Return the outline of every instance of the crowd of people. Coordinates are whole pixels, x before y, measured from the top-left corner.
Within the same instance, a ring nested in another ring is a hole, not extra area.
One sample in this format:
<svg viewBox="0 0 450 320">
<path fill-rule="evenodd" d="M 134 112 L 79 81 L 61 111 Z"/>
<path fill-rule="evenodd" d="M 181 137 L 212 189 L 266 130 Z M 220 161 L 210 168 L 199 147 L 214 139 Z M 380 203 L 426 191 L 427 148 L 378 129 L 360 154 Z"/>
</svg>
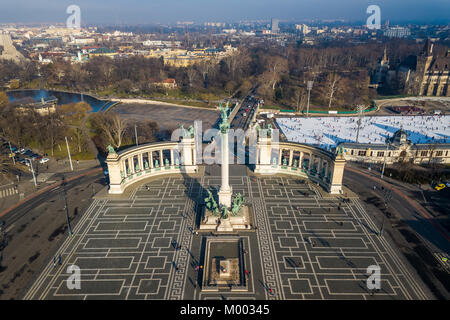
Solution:
<svg viewBox="0 0 450 320">
<path fill-rule="evenodd" d="M 392 137 L 395 132 L 402 128 L 407 134 L 412 143 L 420 144 L 427 143 L 450 143 L 450 116 L 444 115 L 433 115 L 429 116 L 366 116 L 361 118 L 361 123 L 359 127 L 358 143 L 385 144 L 387 139 Z M 277 118 L 276 121 L 282 132 L 289 141 L 314 145 L 328 150 L 334 147 L 339 143 L 344 142 L 356 142 L 358 127 L 358 117 L 294 117 L 292 118 Z"/>
</svg>

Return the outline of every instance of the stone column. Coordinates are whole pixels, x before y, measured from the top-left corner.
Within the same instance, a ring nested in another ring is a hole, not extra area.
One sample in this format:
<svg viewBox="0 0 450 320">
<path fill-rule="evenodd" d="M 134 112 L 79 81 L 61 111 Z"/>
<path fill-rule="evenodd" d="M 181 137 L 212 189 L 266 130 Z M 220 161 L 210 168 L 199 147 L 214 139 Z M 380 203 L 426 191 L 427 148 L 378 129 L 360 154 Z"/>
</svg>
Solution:
<svg viewBox="0 0 450 320">
<path fill-rule="evenodd" d="M 288 166 L 292 167 L 293 165 L 293 150 L 291 149 L 289 150 L 290 152 L 288 164 Z"/>
<path fill-rule="evenodd" d="M 183 137 L 179 143 L 178 148 L 181 158 L 181 163 L 180 163 L 182 171 L 188 173 L 196 173 L 198 169 L 198 168 L 195 162 L 196 151 L 195 148 L 195 138 Z"/>
<path fill-rule="evenodd" d="M 232 189 L 229 185 L 229 157 L 228 134 L 228 130 L 226 130 L 221 133 L 222 138 L 221 155 L 221 185 L 219 193 L 218 192 L 219 198 L 219 204 L 225 206 L 229 208 L 231 207 Z"/>
<path fill-rule="evenodd" d="M 300 152 L 299 162 L 299 166 L 300 170 L 302 169 L 303 161 L 303 151 Z"/>
<path fill-rule="evenodd" d="M 174 154 L 173 149 L 170 149 L 170 159 L 171 157 L 170 162 L 171 166 L 174 166 L 175 164 L 174 158 Z"/>
<path fill-rule="evenodd" d="M 159 160 L 160 164 L 159 162 L 160 167 L 164 167 L 165 165 L 163 157 L 163 151 L 161 148 L 159 151 L 159 155 L 160 161 Z"/>
<path fill-rule="evenodd" d="M 127 175 L 126 169 L 126 165 L 125 161 L 127 160 L 122 160 L 120 161 L 121 165 L 122 171 L 124 175 L 125 178 Z"/>
<path fill-rule="evenodd" d="M 154 168 L 153 157 L 153 151 L 151 151 L 148 153 L 149 165 L 152 170 Z"/>
<path fill-rule="evenodd" d="M 133 174 L 135 174 L 135 167 L 134 160 L 134 156 L 133 156 L 129 158 L 129 163 L 132 175 Z"/>
<path fill-rule="evenodd" d="M 260 148 L 258 142 L 256 145 L 256 159 L 255 164 L 258 165 L 260 164 Z"/>
<path fill-rule="evenodd" d="M 121 185 L 122 180 L 120 175 L 121 161 L 119 160 L 119 156 L 115 153 L 112 154 L 110 153 L 107 158 L 106 163 L 107 163 L 110 183 L 109 184 L 109 188 L 108 192 L 111 194 L 121 194 L 123 191 Z"/>
<path fill-rule="evenodd" d="M 271 157 L 272 155 L 272 145 L 270 137 L 262 137 L 260 136 L 258 140 L 257 147 L 258 156 L 257 157 L 257 163 L 255 169 L 255 173 L 266 174 L 272 174 L 277 171 L 271 167 L 272 161 Z"/>
<path fill-rule="evenodd" d="M 322 168 L 322 159 L 323 158 L 319 157 L 317 171 L 316 175 L 319 176 L 320 173 Z"/>
<path fill-rule="evenodd" d="M 191 147 L 192 152 L 193 156 L 193 165 L 196 166 L 197 164 L 197 149 L 196 151 L 197 146 L 194 138 L 194 143 Z"/>
<path fill-rule="evenodd" d="M 138 155 L 138 163 L 140 171 L 143 171 L 144 169 L 143 158 L 143 154 L 141 153 L 139 154 Z"/>
<path fill-rule="evenodd" d="M 346 162 L 343 156 L 342 155 L 338 155 L 334 161 L 332 165 L 332 172 L 331 181 L 329 187 L 329 192 L 332 194 L 339 194 L 342 190 L 342 182 L 345 164 Z"/>
</svg>

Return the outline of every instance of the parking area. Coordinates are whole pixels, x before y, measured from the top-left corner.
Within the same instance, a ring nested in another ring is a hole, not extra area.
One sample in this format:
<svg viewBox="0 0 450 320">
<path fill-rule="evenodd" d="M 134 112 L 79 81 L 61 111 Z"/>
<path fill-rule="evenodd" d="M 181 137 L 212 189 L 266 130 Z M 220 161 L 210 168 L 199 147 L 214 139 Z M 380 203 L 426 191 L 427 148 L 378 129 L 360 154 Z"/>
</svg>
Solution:
<svg viewBox="0 0 450 320">
<path fill-rule="evenodd" d="M 47 163 L 50 159 L 46 156 L 41 155 L 35 152 L 29 148 L 17 146 L 1 138 L 0 141 L 1 145 L 0 148 L 2 154 L 10 158 L 13 156 L 16 163 L 29 167 L 31 167 L 33 163 L 37 163 L 43 164 Z"/>
<path fill-rule="evenodd" d="M 149 120 L 157 122 L 161 130 L 172 130 L 177 128 L 181 125 L 187 127 L 194 124 L 194 121 L 198 120 L 202 121 L 203 132 L 213 127 L 219 117 L 219 111 L 214 109 L 181 107 L 167 105 L 136 103 L 124 103 L 116 106 L 111 110 L 118 113 L 122 116 L 122 117 L 131 121 L 136 121 Z"/>
</svg>

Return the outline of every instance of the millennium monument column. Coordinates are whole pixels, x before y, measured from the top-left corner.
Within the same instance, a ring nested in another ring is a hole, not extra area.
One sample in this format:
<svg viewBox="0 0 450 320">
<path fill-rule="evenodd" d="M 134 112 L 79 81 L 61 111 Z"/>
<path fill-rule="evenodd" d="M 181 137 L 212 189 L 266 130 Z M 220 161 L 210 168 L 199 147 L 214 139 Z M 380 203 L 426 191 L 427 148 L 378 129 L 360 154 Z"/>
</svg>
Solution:
<svg viewBox="0 0 450 320">
<path fill-rule="evenodd" d="M 205 200 L 205 205 L 200 225 L 200 229 L 205 230 L 215 230 L 218 232 L 232 232 L 237 229 L 249 229 L 250 221 L 250 212 L 249 207 L 243 204 L 244 200 L 241 194 L 239 193 L 232 197 L 232 188 L 229 184 L 229 154 L 228 135 L 230 127 L 228 120 L 228 104 L 224 109 L 221 104 L 219 108 L 222 113 L 221 117 L 222 119 L 220 126 L 222 140 L 221 155 L 221 184 L 219 192 L 217 192 L 218 204 L 216 201 L 216 196 L 208 189 L 208 196 Z"/>
<path fill-rule="evenodd" d="M 227 207 L 231 207 L 232 193 L 232 189 L 229 184 L 229 155 L 228 134 L 230 126 L 227 113 L 229 108 L 228 109 L 228 105 L 224 108 L 220 105 L 220 109 L 222 113 L 222 123 L 220 124 L 221 138 L 222 136 L 221 144 L 222 142 L 221 151 L 221 185 L 220 189 L 218 193 L 219 199 L 219 204 Z"/>
</svg>

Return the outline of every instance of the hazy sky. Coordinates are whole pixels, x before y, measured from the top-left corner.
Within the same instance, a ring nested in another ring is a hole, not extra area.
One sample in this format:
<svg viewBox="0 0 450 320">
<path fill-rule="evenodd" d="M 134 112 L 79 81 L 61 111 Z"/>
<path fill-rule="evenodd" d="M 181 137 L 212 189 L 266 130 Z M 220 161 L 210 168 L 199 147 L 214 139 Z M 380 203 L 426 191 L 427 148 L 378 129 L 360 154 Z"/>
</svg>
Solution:
<svg viewBox="0 0 450 320">
<path fill-rule="evenodd" d="M 0 0 L 0 23 L 17 22 L 65 22 L 68 16 L 66 9 L 68 5 L 75 4 L 81 7 L 82 24 L 136 24 L 171 23 L 181 20 L 198 22 L 211 21 L 220 21 L 229 22 L 233 21 L 278 18 L 282 20 L 323 19 L 337 19 L 341 18 L 353 21 L 365 21 L 368 16 L 366 9 L 371 4 L 379 5 L 381 9 L 381 20 L 388 19 L 392 21 L 450 21 L 450 0 L 444 0 L 220 0 L 74 0 Z"/>
</svg>

